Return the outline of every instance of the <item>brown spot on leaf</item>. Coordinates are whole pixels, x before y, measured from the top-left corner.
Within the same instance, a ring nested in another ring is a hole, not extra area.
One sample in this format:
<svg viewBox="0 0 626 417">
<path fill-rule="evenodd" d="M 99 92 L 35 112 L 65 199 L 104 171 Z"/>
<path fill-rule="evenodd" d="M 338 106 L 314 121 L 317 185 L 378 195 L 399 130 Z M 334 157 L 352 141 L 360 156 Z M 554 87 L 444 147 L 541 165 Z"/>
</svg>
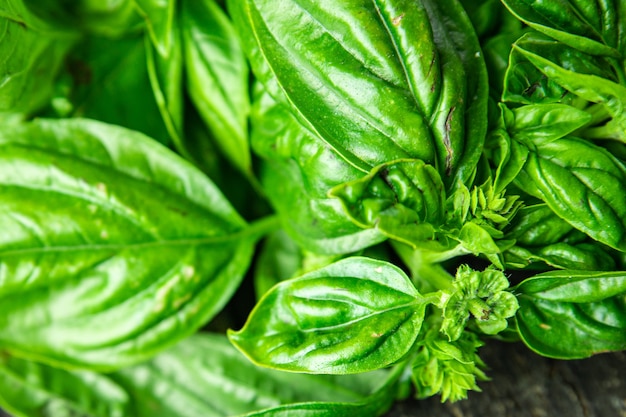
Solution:
<svg viewBox="0 0 626 417">
<path fill-rule="evenodd" d="M 452 169 L 452 160 L 454 152 L 451 145 L 450 135 L 451 129 L 451 123 L 454 111 L 456 107 L 452 106 L 449 111 L 446 117 L 444 135 L 443 139 L 446 152 L 446 175 L 450 176 Z"/>
<path fill-rule="evenodd" d="M 400 14 L 402 15 L 397 16 L 392 19 L 392 24 L 395 26 L 399 26 L 405 15 L 405 13 Z"/>
</svg>

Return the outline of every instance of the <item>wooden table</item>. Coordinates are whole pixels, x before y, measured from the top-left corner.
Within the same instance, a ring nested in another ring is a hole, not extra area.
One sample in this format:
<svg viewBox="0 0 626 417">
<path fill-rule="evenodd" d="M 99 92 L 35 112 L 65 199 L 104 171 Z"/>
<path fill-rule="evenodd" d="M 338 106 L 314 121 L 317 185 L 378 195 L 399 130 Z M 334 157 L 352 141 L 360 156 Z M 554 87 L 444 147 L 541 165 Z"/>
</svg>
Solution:
<svg viewBox="0 0 626 417">
<path fill-rule="evenodd" d="M 483 392 L 471 392 L 467 400 L 454 403 L 441 404 L 439 397 L 421 401 L 409 400 L 396 404 L 386 417 L 626 417 L 626 352 L 602 354 L 584 360 L 560 361 L 541 357 L 528 350 L 524 345 L 490 341 L 481 350 L 481 356 L 490 368 L 487 374 L 493 380 L 479 383 Z"/>
</svg>

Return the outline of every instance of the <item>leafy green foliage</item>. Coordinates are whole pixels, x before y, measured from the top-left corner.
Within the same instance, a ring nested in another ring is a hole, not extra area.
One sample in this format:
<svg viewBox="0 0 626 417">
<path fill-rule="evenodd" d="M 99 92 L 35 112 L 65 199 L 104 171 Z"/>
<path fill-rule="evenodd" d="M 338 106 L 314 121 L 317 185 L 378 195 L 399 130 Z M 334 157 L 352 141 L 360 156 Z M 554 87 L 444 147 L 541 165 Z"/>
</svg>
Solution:
<svg viewBox="0 0 626 417">
<path fill-rule="evenodd" d="M 519 298 L 520 308 L 516 317 L 521 337 L 530 348 L 546 356 L 567 359 L 587 357 L 600 352 L 622 350 L 626 348 L 626 324 L 624 313 L 626 309 L 626 274 L 622 272 L 588 272 L 567 271 L 549 272 L 535 276 L 515 288 L 522 294 Z"/>
<path fill-rule="evenodd" d="M 192 336 L 155 357 L 150 361 L 112 373 L 104 374 L 87 371 L 64 370 L 9 356 L 0 358 L 0 404 L 18 415 L 58 415 L 69 414 L 93 417 L 108 416 L 114 417 L 130 415 L 141 417 L 157 414 L 165 417 L 180 416 L 180 409 L 191 415 L 220 416 L 236 415 L 263 410 L 260 415 L 279 415 L 285 409 L 284 404 L 297 403 L 312 409 L 335 408 L 359 409 L 359 404 L 367 401 L 368 395 L 376 390 L 388 376 L 384 371 L 374 373 L 344 376 L 297 375 L 259 368 L 247 361 L 222 335 L 204 334 Z M 248 395 L 252 390 L 256 395 Z"/>
<path fill-rule="evenodd" d="M 0 295 L 5 313 L 0 323 L 0 342 L 11 351 L 49 362 L 98 367 L 115 367 L 142 359 L 196 330 L 221 307 L 237 287 L 251 258 L 255 235 L 247 233 L 246 224 L 206 177 L 171 152 L 138 133 L 92 121 L 75 119 L 61 121 L 43 120 L 5 128 L 0 137 L 3 163 L 13 168 L 1 171 L 0 182 L 3 192 L 1 213 L 20 213 L 2 216 Z M 46 201 L 45 212 L 40 209 L 40 201 Z"/>
<path fill-rule="evenodd" d="M 251 314 L 245 326 L 240 331 L 228 333 L 232 342 L 256 363 L 274 368 L 293 371 L 338 374 L 347 374 L 378 369 L 394 363 L 403 357 L 416 339 L 423 320 L 426 301 L 417 291 L 403 272 L 393 265 L 368 258 L 352 257 L 296 278 L 279 283 L 261 299 Z"/>
<path fill-rule="evenodd" d="M 322 0 L 6 0 L 0 3 L 0 358 L 0 406 L 17 416 L 56 415 L 103 416 L 380 416 L 398 397 L 439 395 L 444 402 L 461 400 L 487 376 L 477 349 L 493 337 L 520 340 L 540 355 L 569 359 L 626 348 L 626 2 L 613 0 L 481 0 Z"/>
</svg>

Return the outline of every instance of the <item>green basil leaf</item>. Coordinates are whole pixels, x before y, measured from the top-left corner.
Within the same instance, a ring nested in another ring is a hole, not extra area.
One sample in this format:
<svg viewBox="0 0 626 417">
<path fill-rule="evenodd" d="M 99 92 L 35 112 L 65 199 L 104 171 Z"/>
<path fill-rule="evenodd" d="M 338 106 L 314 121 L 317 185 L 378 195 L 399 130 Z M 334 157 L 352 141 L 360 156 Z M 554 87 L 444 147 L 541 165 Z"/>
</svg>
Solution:
<svg viewBox="0 0 626 417">
<path fill-rule="evenodd" d="M 201 333 L 189 337 L 147 362 L 107 374 L 100 374 L 88 371 L 68 371 L 5 355 L 0 356 L 0 404 L 17 415 L 64 415 L 71 412 L 87 417 L 160 416 L 164 417 L 195 416 L 220 417 L 265 410 L 266 416 L 271 409 L 295 407 L 291 403 L 323 405 L 329 403 L 354 408 L 354 404 L 369 401 L 369 394 L 378 388 L 382 380 L 389 378 L 386 371 L 344 376 L 296 374 L 259 368 L 251 363 L 233 347 L 223 335 Z"/>
<path fill-rule="evenodd" d="M 524 37 L 513 47 L 545 76 L 566 90 L 583 99 L 595 103 L 601 103 L 612 118 L 617 128 L 621 128 L 621 137 L 624 138 L 624 131 L 626 131 L 626 118 L 625 114 L 626 104 L 626 86 L 619 83 L 615 70 L 607 60 L 582 53 L 567 47 L 559 42 L 548 41 L 538 35 Z"/>
<path fill-rule="evenodd" d="M 221 309 L 237 287 L 249 263 L 257 235 L 276 225 L 271 223 L 260 224 L 261 229 L 249 228 L 210 181 L 194 168 L 165 148 L 139 133 L 89 120 L 70 119 L 66 120 L 41 120 L 4 129 L 0 134 L 0 185 L 3 197 L 0 203 L 0 299 L 5 313 L 0 319 L 0 345 L 15 353 L 50 363 L 111 369 L 144 359 L 194 331 Z"/>
<path fill-rule="evenodd" d="M 248 118 L 250 109 L 249 88 L 249 71 L 238 36 L 229 19 L 214 0 L 182 0 L 181 13 L 181 25 L 187 82 L 187 89 L 195 106 L 216 139 L 216 143 L 231 163 L 245 174 L 251 175 L 251 159 L 248 141 Z"/>
<path fill-rule="evenodd" d="M 322 401 L 336 401 L 355 402 L 362 401 L 385 377 L 385 373 L 380 373 L 340 376 L 295 374 L 260 368 L 251 363 L 229 343 L 225 336 L 214 334 L 197 334 L 185 340 L 146 363 L 112 373 L 112 378 L 127 390 L 134 402 L 133 415 L 138 417 L 149 416 L 177 417 L 183 415 L 213 416 L 217 417 L 237 415 L 297 402 Z"/>
<path fill-rule="evenodd" d="M 176 22 L 168 33 L 169 38 L 167 51 L 164 55 L 161 45 L 151 43 L 148 35 L 146 35 L 146 53 L 148 74 L 156 102 L 168 132 L 176 147 L 182 155 L 190 159 L 186 148 L 182 141 L 181 136 L 183 128 L 183 84 L 182 80 L 183 72 L 183 66 L 182 45 L 180 39 L 178 26 Z"/>
<path fill-rule="evenodd" d="M 590 243 L 585 243 L 573 244 L 561 242 L 538 247 L 527 247 L 517 246 L 510 248 L 504 253 L 505 263 L 513 268 L 549 269 L 544 265 L 548 265 L 553 268 L 598 271 L 609 271 L 613 270 L 617 267 L 615 261 L 611 255 L 605 248 L 598 244 Z"/>
<path fill-rule="evenodd" d="M 472 176 L 480 154 L 486 128 L 486 70 L 472 26 L 460 4 L 455 0 L 442 2 L 422 1 L 417 4 L 405 1 L 384 2 L 359 0 L 337 3 L 285 0 L 281 1 L 250 0 L 229 2 L 236 26 L 240 31 L 254 71 L 275 99 L 287 104 L 301 122 L 353 166 L 365 172 L 383 163 L 403 158 L 420 159 L 429 164 L 436 164 L 448 183 L 467 182 Z"/>
<path fill-rule="evenodd" d="M 516 290 L 523 294 L 539 299 L 575 303 L 590 303 L 599 301 L 626 293 L 626 273 L 622 271 L 602 272 L 560 271 L 555 271 L 533 276 L 517 286 Z"/>
<path fill-rule="evenodd" d="M 626 349 L 626 273 L 621 271 L 605 272 L 561 271 L 542 274 L 526 280 L 516 287 L 520 307 L 516 317 L 520 335 L 525 343 L 533 350 L 545 356 L 568 359 L 587 357 L 602 352 Z"/>
<path fill-rule="evenodd" d="M 611 247 L 622 251 L 626 251 L 626 204 L 624 204 L 624 183 L 626 183 L 626 166 L 604 149 L 584 140 L 568 137 L 538 146 L 531 151 L 523 171 L 534 185 L 538 193 L 536 197 L 540 198 L 560 217 L 592 238 Z"/>
<path fill-rule="evenodd" d="M 67 415 L 83 417 L 122 417 L 130 415 L 130 399 L 128 393 L 108 376 L 88 371 L 68 371 L 13 357 L 0 352 L 0 406 L 16 417 L 41 416 L 60 416 Z"/>
<path fill-rule="evenodd" d="M 500 193 L 504 192 L 506 188 L 518 175 L 525 163 L 529 152 L 527 147 L 520 142 L 512 140 L 509 134 L 504 127 L 506 116 L 511 114 L 511 111 L 501 104 L 502 116 L 499 127 L 493 130 L 486 140 L 485 149 L 485 155 L 493 164 L 496 168 L 494 173 L 493 188 L 495 193 Z"/>
<path fill-rule="evenodd" d="M 264 190 L 281 218 L 284 228 L 294 240 L 306 250 L 324 254 L 341 254 L 354 252 L 383 241 L 386 237 L 374 229 L 362 229 L 347 218 L 338 199 L 330 198 L 327 194 L 332 187 L 361 177 L 362 173 L 342 159 L 327 145 L 300 124 L 285 107 L 277 103 L 264 91 L 259 91 L 252 111 L 252 144 L 256 153 L 267 160 L 261 166 L 260 175 Z"/>
<path fill-rule="evenodd" d="M 537 247 L 562 242 L 572 242 L 572 233 L 574 229 L 569 223 L 562 219 L 545 204 L 534 204 L 520 209 L 507 228 L 505 236 L 508 239 L 514 239 L 516 243 L 525 246 L 532 246 Z"/>
<path fill-rule="evenodd" d="M 483 254 L 495 265 L 500 268 L 502 268 L 502 263 L 500 259 L 501 248 L 495 242 L 489 231 L 474 222 L 468 222 L 463 225 L 460 231 L 457 238 L 463 248 L 476 255 Z"/>
<path fill-rule="evenodd" d="M 95 2 L 90 0 L 64 1 L 52 0 L 5 0 L 0 7 L 0 16 L 5 16 L 14 21 L 44 32 L 81 32 L 116 38 L 134 31 L 139 27 L 140 19 L 134 8 L 134 2 L 130 0 L 104 0 Z"/>
<path fill-rule="evenodd" d="M 562 104 L 535 104 L 518 107 L 512 110 L 512 120 L 507 125 L 507 129 L 512 139 L 522 142 L 531 140 L 534 144 L 539 144 L 561 138 L 584 126 L 591 121 L 592 117 L 589 113 L 571 106 Z"/>
<path fill-rule="evenodd" d="M 37 6 L 38 5 L 31 1 L 19 0 L 6 0 L 0 4 L 0 16 L 14 22 L 41 32 L 63 32 L 65 28 L 60 28 L 55 20 L 48 20 L 38 12 Z"/>
<path fill-rule="evenodd" d="M 368 258 L 352 257 L 337 262 L 313 272 L 278 284 L 260 300 L 242 329 L 238 331 L 229 331 L 229 339 L 254 362 L 264 366 L 290 371 L 338 374 L 349 374 L 379 369 L 397 362 L 406 354 L 417 338 L 424 317 L 427 301 L 419 294 L 409 279 L 401 270 L 389 263 Z"/>
<path fill-rule="evenodd" d="M 621 1 L 607 0 L 558 0 L 538 2 L 530 2 L 522 0 L 502 0 L 506 7 L 519 19 L 523 21 L 531 27 L 569 46 L 590 54 L 620 57 L 620 53 L 617 49 L 620 30 L 620 24 L 625 23 L 619 21 L 615 5 Z"/>
<path fill-rule="evenodd" d="M 176 11 L 176 1 L 152 0 L 134 0 L 139 12 L 144 17 L 147 27 L 146 36 L 146 47 L 147 69 L 150 81 L 157 105 L 169 134 L 180 153 L 190 159 L 181 140 L 183 116 L 183 87 L 182 83 L 183 65 L 182 44 Z"/>
<path fill-rule="evenodd" d="M 0 86 L 0 115 L 4 113 L 23 114 L 28 116 L 48 103 L 53 91 L 53 82 L 61 68 L 66 54 L 76 41 L 76 36 L 71 34 L 51 33 L 40 32 L 22 23 L 11 19 L 0 17 L 0 72 L 2 79 Z"/>
<path fill-rule="evenodd" d="M 383 234 L 389 237 L 414 246 L 434 237 L 435 227 L 442 225 L 445 203 L 444 185 L 436 169 L 420 160 L 400 160 L 390 162 L 376 167 L 367 175 L 357 180 L 342 184 L 330 190 L 329 196 L 339 198 L 346 213 L 354 223 L 363 228 L 376 228 Z"/>
<path fill-rule="evenodd" d="M 169 55 L 171 49 L 174 45 L 172 41 L 172 33 L 175 32 L 174 26 L 176 22 L 176 14 L 177 0 L 133 0 L 133 2 L 142 16 L 145 20 L 148 33 L 152 43 L 155 45 L 159 55 L 166 57 Z"/>
<path fill-rule="evenodd" d="M 290 404 L 247 414 L 240 417 L 287 417 L 297 415 L 312 415 L 318 417 L 351 417 L 356 415 L 364 417 L 375 417 L 383 415 L 391 406 L 394 400 L 393 393 L 388 390 L 383 390 L 380 394 L 372 396 L 362 401 L 354 403 L 328 402 L 313 402 Z"/>
<path fill-rule="evenodd" d="M 526 104 L 563 102 L 563 100 L 569 98 L 566 89 L 553 80 L 547 77 L 520 52 L 517 48 L 513 48 L 510 54 L 509 59 L 504 78 L 504 85 L 502 96 L 503 101 Z"/>
<path fill-rule="evenodd" d="M 494 36 L 485 41 L 482 45 L 489 80 L 490 92 L 490 96 L 495 100 L 499 102 L 504 90 L 506 75 L 509 70 L 509 62 L 512 46 L 524 33 L 521 27 L 515 26 L 509 30 Z"/>
</svg>

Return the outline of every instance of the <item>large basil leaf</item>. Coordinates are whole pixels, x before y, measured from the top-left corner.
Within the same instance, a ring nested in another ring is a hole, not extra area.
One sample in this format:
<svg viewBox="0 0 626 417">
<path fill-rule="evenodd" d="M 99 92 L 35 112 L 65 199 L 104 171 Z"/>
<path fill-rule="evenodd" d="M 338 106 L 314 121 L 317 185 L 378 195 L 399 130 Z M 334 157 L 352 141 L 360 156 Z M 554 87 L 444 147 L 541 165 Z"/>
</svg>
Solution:
<svg viewBox="0 0 626 417">
<path fill-rule="evenodd" d="M 40 32 L 25 24 L 8 18 L 0 17 L 0 72 L 2 79 L 0 86 L 0 116 L 4 113 L 24 114 L 28 115 L 44 106 L 48 102 L 53 91 L 53 82 L 62 66 L 66 54 L 76 41 L 76 37 L 70 33 L 55 32 Z"/>
<path fill-rule="evenodd" d="M 604 55 L 614 57 L 620 57 L 618 46 L 620 33 L 624 23 L 620 21 L 620 17 L 616 10 L 622 0 L 562 0 L 540 1 L 514 0 L 502 0 L 506 7 L 518 18 L 533 28 L 560 41 L 569 46 L 591 54 Z"/>
<path fill-rule="evenodd" d="M 526 280 L 516 287 L 520 308 L 516 316 L 520 335 L 525 343 L 532 349 L 545 356 L 568 359 L 586 357 L 602 352 L 626 349 L 626 273 L 622 271 L 604 272 L 559 271 L 541 274 Z"/>
<path fill-rule="evenodd" d="M 68 371 L 17 358 L 0 353 L 0 406 L 16 417 L 45 416 L 59 416 L 68 415 L 80 417 L 123 417 L 131 415 L 129 406 L 130 400 L 128 393 L 108 376 L 88 371 Z"/>
<path fill-rule="evenodd" d="M 488 90 L 484 64 L 474 30 L 462 7 L 456 0 L 411 2 L 351 0 L 339 3 L 286 0 L 230 1 L 230 8 L 256 75 L 276 99 L 288 105 L 304 125 L 321 138 L 346 161 L 364 172 L 389 161 L 406 158 L 420 159 L 429 164 L 437 164 L 439 172 L 446 177 L 446 183 L 467 182 L 472 177 L 484 138 L 486 126 L 486 101 Z"/>
<path fill-rule="evenodd" d="M 383 241 L 386 237 L 374 229 L 361 229 L 347 218 L 338 199 L 330 198 L 327 194 L 332 187 L 361 177 L 362 173 L 342 159 L 327 145 L 300 124 L 285 107 L 275 102 L 266 92 L 260 91 L 254 105 L 252 115 L 252 144 L 255 151 L 268 161 L 262 164 L 260 176 L 266 194 L 281 217 L 285 229 L 293 239 L 306 249 L 314 252 L 330 254 L 350 253 Z"/>
<path fill-rule="evenodd" d="M 363 400 L 385 377 L 384 373 L 378 373 L 346 376 L 310 375 L 287 373 L 258 367 L 251 363 L 221 335 L 198 334 L 184 341 L 146 363 L 117 372 L 112 377 L 128 391 L 135 402 L 133 415 L 140 417 L 157 415 L 167 417 L 174 417 L 186 415 L 211 416 L 230 416 L 279 406 L 286 403 L 338 401 L 355 402 Z M 169 394 L 163 398 L 163 391 Z"/>
<path fill-rule="evenodd" d="M 567 136 L 558 140 L 536 146 L 530 153 L 522 172 L 530 181 L 535 188 L 536 196 L 541 199 L 560 217 L 592 238 L 620 251 L 626 251 L 626 206 L 624 198 L 624 185 L 626 181 L 626 166 L 607 151 L 587 141 Z M 531 192 L 528 187 L 521 186 L 521 188 Z"/>
<path fill-rule="evenodd" d="M 338 405 L 351 409 L 369 399 L 369 395 L 387 378 L 387 372 L 381 371 L 373 373 L 343 376 L 294 374 L 260 368 L 252 364 L 221 335 L 204 333 L 193 335 L 147 362 L 104 375 L 88 371 L 67 371 L 8 356 L 0 356 L 0 404 L 17 415 L 62 415 L 73 412 L 86 417 L 160 416 L 165 417 L 200 416 L 223 417 L 252 412 L 264 415 L 280 415 L 280 410 L 298 408 L 319 409 Z M 376 397 L 380 410 L 382 398 Z M 392 397 L 383 402 L 388 405 Z"/>
<path fill-rule="evenodd" d="M 249 69 L 237 34 L 228 18 L 214 0 L 181 0 L 181 24 L 187 82 L 187 89 L 195 106 L 216 139 L 216 143 L 231 163 L 246 175 L 251 175 L 251 159 L 248 141 L 248 118 L 250 109 L 249 86 Z"/>
<path fill-rule="evenodd" d="M 47 362 L 98 368 L 114 368 L 146 358 L 197 329 L 220 309 L 238 286 L 251 258 L 257 229 L 249 229 L 213 184 L 196 169 L 150 139 L 138 133 L 88 120 L 70 119 L 66 120 L 39 120 L 28 124 L 6 127 L 0 133 L 0 186 L 3 198 L 0 204 L 0 300 L 4 313 L 0 319 L 0 345 L 12 352 Z M 275 226 L 270 223 L 260 223 L 261 228 Z"/>
<path fill-rule="evenodd" d="M 427 302 L 417 291 L 409 279 L 401 270 L 389 263 L 361 257 L 351 257 L 277 285 L 260 300 L 241 330 L 229 332 L 230 340 L 255 363 L 282 370 L 331 374 L 349 374 L 379 369 L 396 362 L 406 354 L 417 338 L 424 316 Z"/>
</svg>

